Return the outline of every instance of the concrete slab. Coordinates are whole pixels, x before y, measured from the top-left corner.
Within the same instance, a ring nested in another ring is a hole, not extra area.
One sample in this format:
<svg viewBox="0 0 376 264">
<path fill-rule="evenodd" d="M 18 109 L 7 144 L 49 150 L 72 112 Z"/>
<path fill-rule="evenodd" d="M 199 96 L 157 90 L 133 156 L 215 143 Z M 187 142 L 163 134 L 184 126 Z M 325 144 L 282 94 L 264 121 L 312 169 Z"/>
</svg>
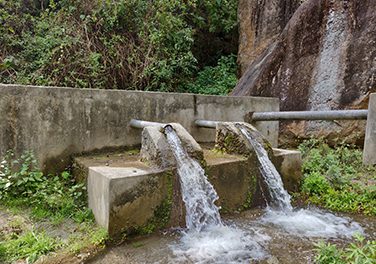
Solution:
<svg viewBox="0 0 376 264">
<path fill-rule="evenodd" d="M 46 172 L 51 173 L 60 172 L 70 165 L 71 157 L 83 152 L 88 153 L 98 150 L 125 148 L 139 146 L 141 141 L 141 130 L 130 127 L 129 123 L 132 118 L 166 123 L 173 122 L 181 123 L 198 142 L 213 142 L 215 137 L 215 131 L 208 129 L 199 128 L 194 124 L 195 119 L 200 119 L 226 121 L 244 121 L 245 116 L 248 112 L 259 111 L 279 111 L 279 98 L 217 96 L 210 96 L 189 94 L 165 93 L 95 89 L 84 89 L 28 86 L 0 84 L 0 158 L 9 149 L 13 150 L 16 156 L 20 156 L 24 151 L 29 150 L 34 152 L 41 168 Z M 278 137 L 278 122 L 271 122 L 257 122 L 256 126 L 270 141 L 276 144 Z"/>
<path fill-rule="evenodd" d="M 76 168 L 75 172 L 85 179 L 85 173 L 87 173 L 87 185 L 89 200 L 89 207 L 93 210 L 97 223 L 108 230 L 111 235 L 115 235 L 121 232 L 137 231 L 158 229 L 169 226 L 184 225 L 184 206 L 180 196 L 180 184 L 174 168 L 162 170 L 155 169 L 140 161 L 128 160 L 129 155 L 116 153 L 98 156 L 82 157 L 75 159 Z M 209 179 L 217 190 L 219 197 L 218 205 L 222 207 L 222 212 L 229 212 L 240 211 L 250 208 L 253 204 L 251 199 L 256 196 L 256 175 L 252 170 L 247 158 L 237 155 L 231 155 L 209 150 L 204 150 L 204 155 L 207 162 L 206 170 Z M 157 222 L 157 215 L 164 215 L 164 220 Z"/>
<path fill-rule="evenodd" d="M 300 186 L 302 178 L 302 156 L 300 151 L 296 150 L 289 150 L 283 149 L 273 148 L 273 152 L 274 156 L 273 159 L 273 163 L 278 171 L 281 175 L 285 188 L 291 192 L 297 192 Z"/>
<path fill-rule="evenodd" d="M 113 153 L 75 158 L 75 174 L 81 175 L 81 180 L 87 180 L 87 187 L 89 199 L 89 207 L 93 210 L 97 223 L 108 230 L 112 237 L 123 232 L 149 232 L 171 226 L 184 226 L 185 217 L 184 206 L 181 198 L 179 180 L 173 168 L 158 170 L 139 160 L 141 156 L 135 151 L 120 153 Z M 241 155 L 228 154 L 209 149 L 203 149 L 204 157 L 207 164 L 205 168 L 209 180 L 213 185 L 219 196 L 218 205 L 222 208 L 220 213 L 234 213 L 265 204 L 257 179 L 259 171 L 257 165 L 257 161 Z M 300 181 L 296 173 L 292 173 L 293 169 L 300 171 L 295 159 L 300 155 L 295 151 L 275 150 L 278 159 L 275 164 L 281 174 L 286 187 L 290 191 L 295 191 L 296 183 Z"/>
<path fill-rule="evenodd" d="M 97 223 L 108 230 L 111 235 L 116 234 L 131 228 L 136 229 L 145 225 L 154 216 L 154 212 L 164 201 L 169 199 L 168 189 L 170 178 L 169 174 L 165 172 L 152 169 L 141 169 L 138 167 L 129 167 L 125 168 L 117 167 L 89 167 L 87 186 L 89 202 L 89 206 L 92 210 L 95 216 Z"/>
<path fill-rule="evenodd" d="M 363 157 L 363 163 L 366 165 L 375 165 L 376 163 L 376 93 L 374 93 L 370 95 L 370 97 L 368 111 L 367 124 L 366 131 L 364 148 Z"/>
</svg>

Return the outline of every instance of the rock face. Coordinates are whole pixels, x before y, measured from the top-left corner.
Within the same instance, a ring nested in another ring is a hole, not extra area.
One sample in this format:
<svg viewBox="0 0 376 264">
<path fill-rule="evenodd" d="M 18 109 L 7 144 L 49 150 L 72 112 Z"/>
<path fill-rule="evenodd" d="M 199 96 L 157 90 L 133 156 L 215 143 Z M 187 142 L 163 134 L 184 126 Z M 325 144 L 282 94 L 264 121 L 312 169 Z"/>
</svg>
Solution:
<svg viewBox="0 0 376 264">
<path fill-rule="evenodd" d="M 241 74 L 243 74 L 251 63 L 254 60 L 274 41 L 282 31 L 294 12 L 300 4 L 301 0 L 240 0 L 238 6 L 239 34 L 239 40 L 238 63 L 240 67 Z"/>
<path fill-rule="evenodd" d="M 374 6 L 374 0 L 350 0 L 346 1 L 324 0 L 306 0 L 296 11 L 278 38 L 273 42 L 256 58 L 250 61 L 250 65 L 234 90 L 231 95 L 250 95 L 279 97 L 281 101 L 281 110 L 321 110 L 366 108 L 369 93 L 376 90 L 376 10 Z M 332 122 L 322 122 L 286 122 L 281 125 L 282 138 L 303 138 L 313 135 L 326 137 L 330 140 L 346 140 L 358 144 L 364 137 L 365 122 L 360 121 Z"/>
</svg>

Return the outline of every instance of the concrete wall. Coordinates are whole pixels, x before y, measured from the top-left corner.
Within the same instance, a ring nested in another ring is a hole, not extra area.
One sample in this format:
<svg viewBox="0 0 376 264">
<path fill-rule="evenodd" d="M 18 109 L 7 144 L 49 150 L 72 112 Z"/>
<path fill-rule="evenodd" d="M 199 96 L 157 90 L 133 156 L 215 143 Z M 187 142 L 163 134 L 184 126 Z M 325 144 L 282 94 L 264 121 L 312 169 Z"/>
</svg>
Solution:
<svg viewBox="0 0 376 264">
<path fill-rule="evenodd" d="M 141 138 L 141 130 L 129 127 L 129 121 L 133 118 L 161 122 L 174 122 L 181 123 L 193 136 L 198 142 L 211 142 L 215 140 L 214 130 L 194 127 L 194 119 L 206 119 L 224 121 L 243 121 L 245 114 L 251 111 L 279 111 L 279 100 L 275 98 L 247 97 L 233 97 L 207 96 L 188 94 L 164 93 L 110 90 L 23 86 L 17 85 L 0 85 L 0 157 L 7 149 L 13 149 L 17 155 L 26 150 L 32 150 L 36 155 L 42 168 L 46 171 L 60 170 L 70 163 L 70 156 L 77 153 L 88 152 L 105 148 L 114 148 L 139 145 Z M 278 122 L 259 122 L 256 126 L 273 144 L 277 145 L 278 133 Z"/>
<path fill-rule="evenodd" d="M 376 163 L 376 93 L 374 93 L 370 95 L 370 98 L 368 112 L 367 123 L 365 139 L 364 149 L 363 156 L 363 160 L 364 164 L 369 165 L 375 165 Z"/>
</svg>

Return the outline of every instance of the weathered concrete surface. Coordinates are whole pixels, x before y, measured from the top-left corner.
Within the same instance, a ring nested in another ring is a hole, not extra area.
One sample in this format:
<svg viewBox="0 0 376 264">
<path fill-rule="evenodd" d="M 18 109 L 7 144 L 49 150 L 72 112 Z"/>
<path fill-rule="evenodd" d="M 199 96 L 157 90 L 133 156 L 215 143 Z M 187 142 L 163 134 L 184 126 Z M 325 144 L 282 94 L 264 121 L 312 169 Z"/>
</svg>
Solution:
<svg viewBox="0 0 376 264">
<path fill-rule="evenodd" d="M 156 212 L 164 202 L 170 199 L 169 194 L 169 182 L 171 182 L 171 176 L 167 173 L 137 166 L 138 167 L 89 167 L 88 181 L 87 185 L 89 200 L 89 206 L 92 210 L 95 216 L 97 223 L 108 230 L 109 234 L 113 235 L 131 228 L 136 229 L 147 225 L 157 212 Z"/>
<path fill-rule="evenodd" d="M 250 65 L 232 93 L 234 95 L 275 96 L 281 98 L 281 110 L 320 110 L 343 109 L 363 109 L 367 107 L 368 94 L 376 90 L 376 12 L 374 0 L 353 0 L 345 1 L 323 0 L 306 0 L 296 11 L 280 35 L 260 56 L 250 61 Z M 304 139 L 312 136 L 319 137 L 325 137 L 332 143 L 345 141 L 351 143 L 362 144 L 365 130 L 365 121 L 286 122 L 281 123 L 282 141 L 293 143 L 293 139 Z"/>
<path fill-rule="evenodd" d="M 364 148 L 363 157 L 363 163 L 367 165 L 375 165 L 376 163 L 376 93 L 374 93 L 370 95 L 369 107 L 368 110 L 367 127 L 366 131 Z"/>
<path fill-rule="evenodd" d="M 133 118 L 152 121 L 181 123 L 198 142 L 214 142 L 215 132 L 209 129 L 197 128 L 194 124 L 194 119 L 205 119 L 225 121 L 242 121 L 248 111 L 279 111 L 279 99 L 269 98 L 205 96 L 189 94 L 159 93 L 147 92 L 88 89 L 79 89 L 48 87 L 40 87 L 0 84 L 0 157 L 9 149 L 14 149 L 16 156 L 27 150 L 32 150 L 36 155 L 42 169 L 49 172 L 55 172 L 63 169 L 70 164 L 72 154 L 102 150 L 106 148 L 119 148 L 139 145 L 141 141 L 141 130 L 129 127 L 129 121 Z M 278 134 L 278 122 L 261 122 L 255 125 L 276 145 Z"/>
<path fill-rule="evenodd" d="M 273 163 L 278 171 L 281 175 L 283 181 L 284 187 L 288 190 L 292 192 L 298 192 L 301 183 L 302 177 L 302 156 L 300 151 L 294 150 L 289 150 L 283 149 L 273 148 Z"/>
<path fill-rule="evenodd" d="M 259 184 L 256 185 L 261 188 L 256 189 L 257 193 L 255 198 L 261 198 L 261 200 L 254 200 L 253 204 L 262 203 L 262 198 L 261 191 L 266 190 L 263 178 L 259 170 L 260 165 L 255 150 L 239 129 L 239 125 L 247 128 L 258 142 L 263 145 L 267 152 L 270 159 L 273 163 L 280 174 L 285 188 L 289 191 L 298 191 L 300 185 L 302 174 L 301 172 L 302 168 L 302 160 L 301 153 L 298 151 L 272 148 L 270 144 L 252 125 L 245 123 L 219 123 L 217 127 L 216 148 L 227 153 L 240 154 L 248 157 L 249 169 L 258 180 Z"/>
<path fill-rule="evenodd" d="M 141 149 L 140 153 L 141 155 L 141 160 L 147 163 L 152 166 L 159 168 L 165 168 L 172 167 L 176 163 L 172 152 L 168 144 L 165 136 L 159 127 L 145 127 L 142 131 Z"/>
<path fill-rule="evenodd" d="M 148 163 L 148 164 L 161 169 L 176 166 L 176 161 L 174 157 L 163 130 L 163 128 L 152 126 L 154 127 L 145 127 L 142 132 L 141 151 L 141 160 Z M 203 151 L 201 147 L 190 134 L 186 131 L 184 127 L 179 124 L 175 123 L 168 124 L 171 125 L 179 137 L 185 150 L 186 150 L 190 157 L 194 158 L 200 162 L 204 162 Z"/>
<path fill-rule="evenodd" d="M 108 230 L 113 235 L 121 231 L 150 229 L 153 225 L 156 229 L 171 226 L 184 226 L 185 213 L 182 199 L 175 190 L 180 189 L 179 181 L 175 169 L 158 170 L 138 161 L 139 155 L 131 156 L 126 153 L 110 153 L 106 155 L 82 156 L 75 159 L 75 164 L 79 164 L 80 173 L 77 168 L 75 172 L 88 178 L 89 207 L 93 210 L 97 222 Z M 209 180 L 213 185 L 219 196 L 218 205 L 222 207 L 222 213 L 233 213 L 265 204 L 257 180 L 258 167 L 254 165 L 258 161 L 239 155 L 233 155 L 205 149 L 204 154 L 207 163 L 206 170 Z M 161 214 L 165 216 L 163 221 L 158 222 L 154 220 Z"/>
<path fill-rule="evenodd" d="M 262 1 L 256 0 L 240 0 L 238 6 L 239 37 L 238 63 L 240 67 L 241 76 L 245 72 L 248 66 L 278 37 L 293 14 L 300 4 L 301 0 L 266 0 Z"/>
<path fill-rule="evenodd" d="M 241 211 L 265 204 L 259 192 L 259 188 L 257 182 L 257 178 L 258 168 L 251 165 L 253 162 L 245 157 L 235 158 L 219 158 L 224 154 L 217 154 L 214 152 L 208 158 L 208 165 L 206 171 L 210 182 L 213 186 L 220 198 L 217 204 L 221 207 L 221 213 L 228 213 L 236 211 Z M 218 155 L 217 159 L 213 159 L 216 155 Z"/>
<path fill-rule="evenodd" d="M 269 154 L 272 155 L 273 153 L 270 143 L 259 133 L 255 127 L 250 124 L 246 123 L 236 122 L 238 123 L 228 122 L 224 122 L 216 124 L 216 136 L 215 147 L 220 150 L 232 154 L 238 154 L 246 156 L 252 155 L 254 151 L 251 145 L 241 132 L 239 128 L 241 126 L 252 132 L 259 143 L 263 145 Z"/>
</svg>

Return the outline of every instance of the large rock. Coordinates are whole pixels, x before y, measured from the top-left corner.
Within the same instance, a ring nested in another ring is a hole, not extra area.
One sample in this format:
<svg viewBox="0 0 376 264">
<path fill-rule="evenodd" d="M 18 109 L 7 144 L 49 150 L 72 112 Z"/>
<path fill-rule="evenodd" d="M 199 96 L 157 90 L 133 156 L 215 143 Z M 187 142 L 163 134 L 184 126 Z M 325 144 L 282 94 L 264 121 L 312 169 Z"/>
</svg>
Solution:
<svg viewBox="0 0 376 264">
<path fill-rule="evenodd" d="M 238 6 L 239 34 L 239 40 L 238 63 L 240 66 L 241 75 L 245 72 L 250 63 L 256 59 L 278 36 L 282 31 L 294 12 L 300 4 L 301 0 L 265 0 L 261 1 L 257 0 L 240 0 Z"/>
<path fill-rule="evenodd" d="M 353 109 L 366 108 L 369 93 L 376 90 L 376 13 L 373 0 L 351 0 L 347 1 L 313 0 L 306 0 L 296 11 L 280 35 L 261 55 L 254 59 L 232 93 L 234 95 L 242 95 L 273 96 L 281 98 L 281 110 L 314 110 Z M 334 122 L 325 121 L 321 122 L 286 122 L 281 125 L 282 137 L 303 138 L 313 136 L 324 136 L 334 141 L 341 141 L 346 140 L 353 143 L 360 143 L 364 137 L 365 121 L 348 121 Z"/>
</svg>

